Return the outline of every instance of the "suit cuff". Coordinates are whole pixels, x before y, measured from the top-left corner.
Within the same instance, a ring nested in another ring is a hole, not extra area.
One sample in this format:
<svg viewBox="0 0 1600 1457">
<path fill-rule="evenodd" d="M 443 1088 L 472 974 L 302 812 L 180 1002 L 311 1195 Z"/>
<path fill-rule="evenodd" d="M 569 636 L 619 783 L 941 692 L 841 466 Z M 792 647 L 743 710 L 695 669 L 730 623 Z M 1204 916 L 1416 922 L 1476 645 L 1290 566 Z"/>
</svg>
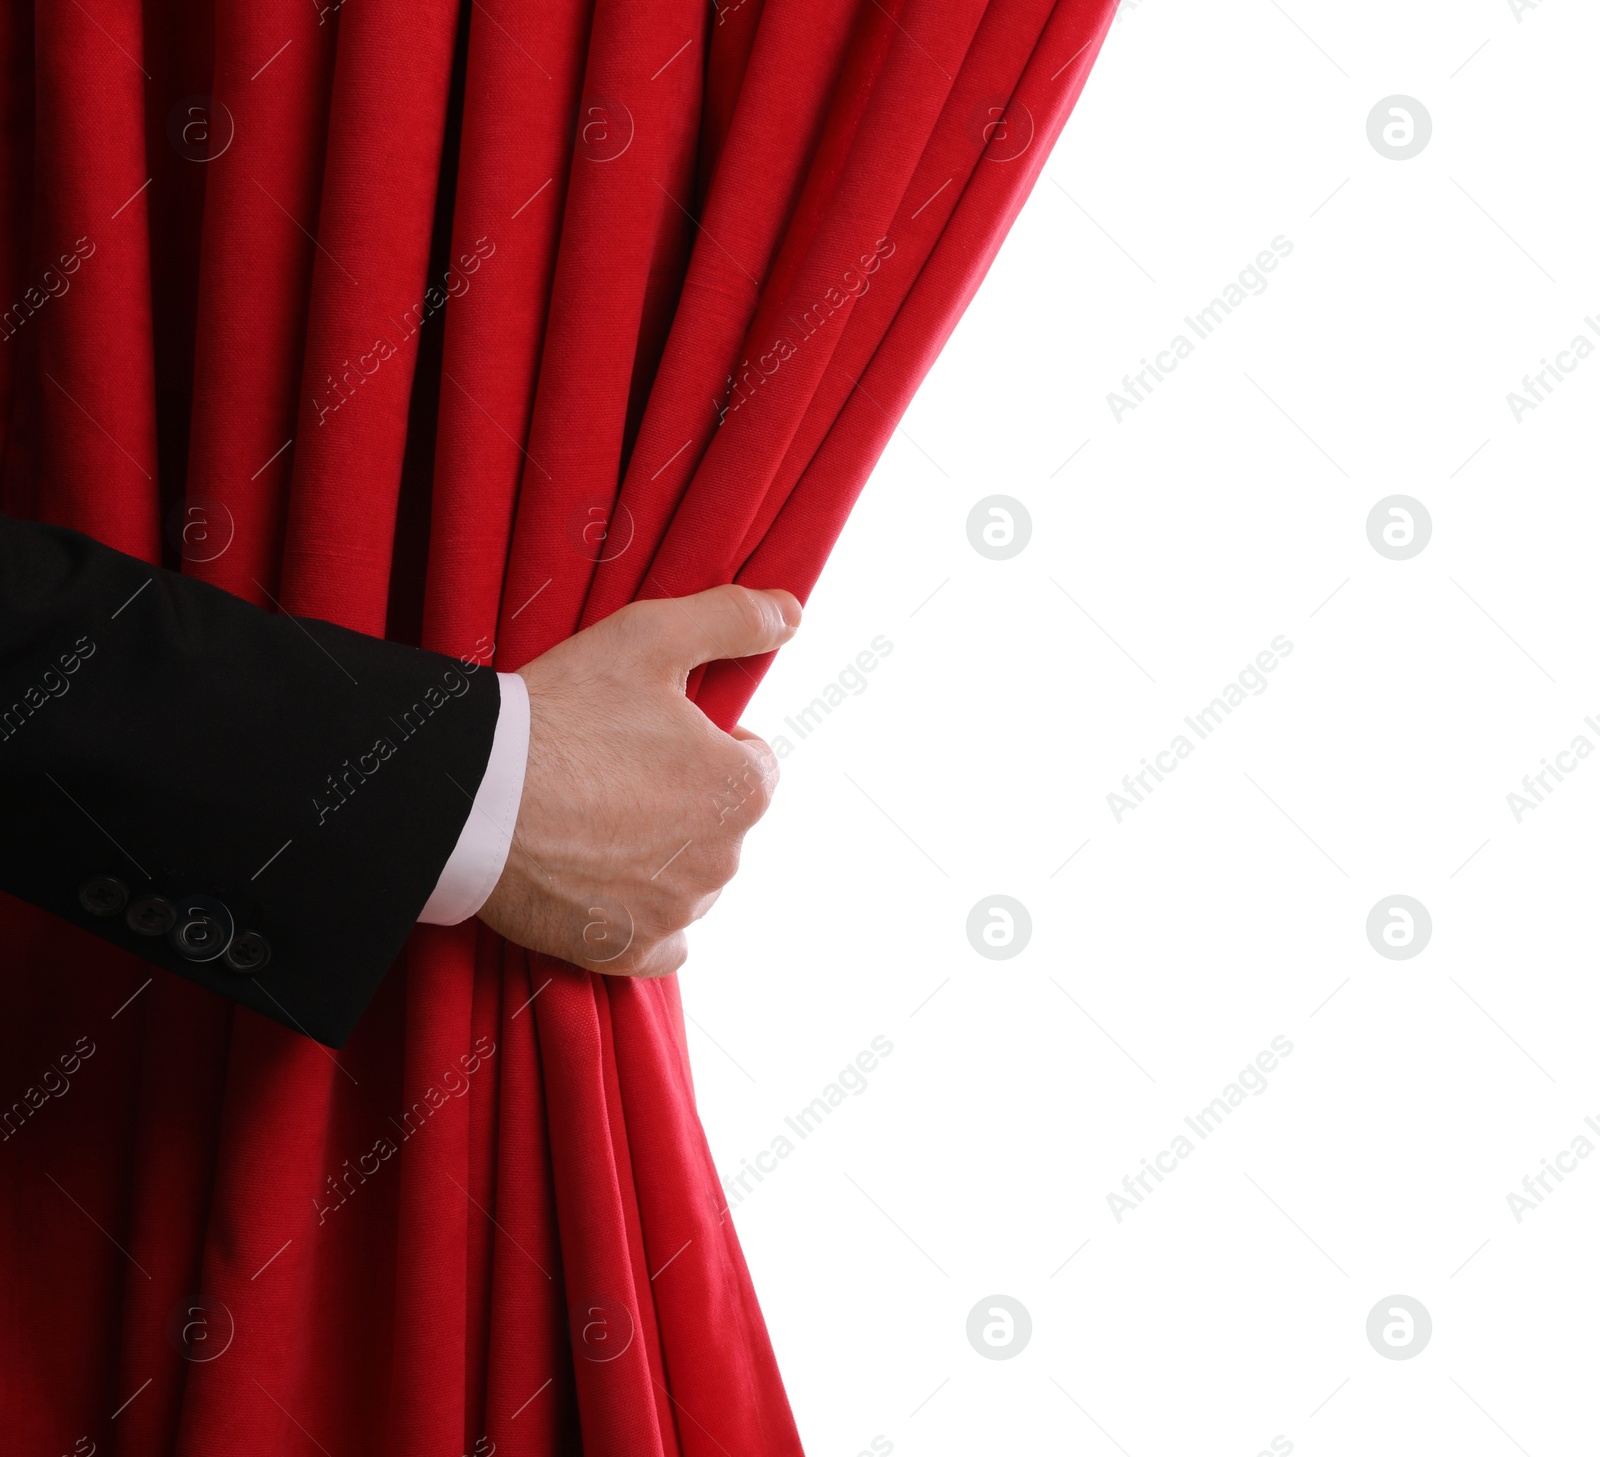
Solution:
<svg viewBox="0 0 1600 1457">
<path fill-rule="evenodd" d="M 530 731 L 530 703 L 525 683 L 517 674 L 499 673 L 500 707 L 489 759 L 458 841 L 418 919 L 423 923 L 454 925 L 476 914 L 492 892 L 503 870 L 518 817 L 526 770 Z"/>
</svg>

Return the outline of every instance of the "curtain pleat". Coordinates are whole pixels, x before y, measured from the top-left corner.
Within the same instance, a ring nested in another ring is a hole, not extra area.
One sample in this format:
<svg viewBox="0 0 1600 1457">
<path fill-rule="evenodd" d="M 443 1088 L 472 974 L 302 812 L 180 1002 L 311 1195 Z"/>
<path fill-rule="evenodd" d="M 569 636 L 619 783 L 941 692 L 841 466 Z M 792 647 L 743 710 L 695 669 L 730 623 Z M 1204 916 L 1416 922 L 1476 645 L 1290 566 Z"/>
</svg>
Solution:
<svg viewBox="0 0 1600 1457">
<path fill-rule="evenodd" d="M 50 179 L 35 190 L 30 288 L 64 255 L 80 255 L 72 280 L 75 312 L 94 315 L 94 327 L 61 328 L 46 304 L 22 326 L 36 354 L 22 384 L 44 440 L 73 440 L 71 453 L 41 449 L 33 469 L 39 516 L 95 534 L 107 544 L 132 554 L 151 555 L 158 549 L 159 521 L 148 192 L 143 119 L 145 72 L 140 0 L 107 0 L 93 16 L 81 6 L 40 5 L 35 14 L 35 47 L 56 60 L 35 73 L 36 178 Z"/>
<path fill-rule="evenodd" d="M 217 517 L 214 530 L 232 533 L 228 550 L 214 557 L 202 550 L 188 566 L 196 575 L 266 608 L 279 597 L 284 535 L 314 265 L 337 32 L 304 0 L 215 0 L 214 87 L 232 125 L 226 166 L 206 165 L 206 206 L 200 262 L 189 473 L 191 499 Z"/>
<path fill-rule="evenodd" d="M 808 593 L 895 423 L 978 285 L 1083 86 L 1113 14 L 1113 0 L 715 0 L 591 0 L 41 0 L 0 17 L 0 285 L 26 305 L 0 316 L 0 504 L 193 573 L 259 604 L 514 667 L 637 597 L 677 596 L 730 580 Z M 0 1306 L 8 1448 L 146 1454 L 691 1457 L 799 1454 L 800 1442 L 695 1102 L 677 982 L 602 978 L 506 944 L 480 926 L 418 927 L 348 1047 L 335 1053 L 0 896 L 0 1067 L 18 1086 L 77 1047 L 73 1085 L 0 1140 Z M 714 722 L 733 725 L 766 663 L 715 663 L 690 688 Z M 65 291 L 27 291 L 76 256 Z"/>
</svg>

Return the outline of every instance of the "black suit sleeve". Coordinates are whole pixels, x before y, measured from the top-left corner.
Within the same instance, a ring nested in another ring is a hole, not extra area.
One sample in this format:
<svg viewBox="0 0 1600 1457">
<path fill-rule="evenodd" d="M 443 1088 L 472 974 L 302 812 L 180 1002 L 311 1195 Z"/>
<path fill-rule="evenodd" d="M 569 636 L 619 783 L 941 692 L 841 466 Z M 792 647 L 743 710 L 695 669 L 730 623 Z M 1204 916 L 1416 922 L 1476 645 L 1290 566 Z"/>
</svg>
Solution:
<svg viewBox="0 0 1600 1457">
<path fill-rule="evenodd" d="M 457 842 L 488 760 L 500 708 L 493 670 L 314 620 L 272 614 L 213 587 L 126 556 L 75 532 L 0 517 L 0 888 L 327 1045 L 342 1046 L 405 940 Z"/>
</svg>

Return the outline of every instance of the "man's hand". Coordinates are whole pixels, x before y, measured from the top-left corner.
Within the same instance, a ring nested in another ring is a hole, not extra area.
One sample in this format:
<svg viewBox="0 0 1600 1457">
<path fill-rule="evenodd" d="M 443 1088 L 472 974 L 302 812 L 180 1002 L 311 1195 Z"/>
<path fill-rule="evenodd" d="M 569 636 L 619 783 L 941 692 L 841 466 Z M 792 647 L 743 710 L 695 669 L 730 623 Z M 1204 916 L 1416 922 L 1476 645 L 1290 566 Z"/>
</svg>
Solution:
<svg viewBox="0 0 1600 1457">
<path fill-rule="evenodd" d="M 767 808 L 778 777 L 777 759 L 765 741 L 741 728 L 724 735 L 683 695 L 688 675 L 700 663 L 765 654 L 789 640 L 800 622 L 800 604 L 791 594 L 729 585 L 684 598 L 633 603 L 519 669 L 531 697 L 531 727 L 527 771 L 517 825 L 504 871 L 479 916 L 508 940 L 599 972 L 652 978 L 678 970 L 688 954 L 683 928 L 706 913 L 737 869 L 742 837 Z"/>
</svg>

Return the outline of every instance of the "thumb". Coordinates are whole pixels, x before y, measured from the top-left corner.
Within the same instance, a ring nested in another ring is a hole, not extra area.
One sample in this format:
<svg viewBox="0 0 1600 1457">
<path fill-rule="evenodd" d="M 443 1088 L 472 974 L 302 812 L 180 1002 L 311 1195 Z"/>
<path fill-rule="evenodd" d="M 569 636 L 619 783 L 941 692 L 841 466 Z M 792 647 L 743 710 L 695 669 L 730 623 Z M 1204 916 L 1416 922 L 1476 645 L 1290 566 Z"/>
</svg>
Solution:
<svg viewBox="0 0 1600 1457">
<path fill-rule="evenodd" d="M 799 601 L 785 590 L 756 590 L 737 585 L 725 585 L 679 599 L 659 599 L 660 650 L 664 660 L 681 676 L 705 662 L 754 656 L 774 651 L 792 637 L 802 617 Z"/>
</svg>

